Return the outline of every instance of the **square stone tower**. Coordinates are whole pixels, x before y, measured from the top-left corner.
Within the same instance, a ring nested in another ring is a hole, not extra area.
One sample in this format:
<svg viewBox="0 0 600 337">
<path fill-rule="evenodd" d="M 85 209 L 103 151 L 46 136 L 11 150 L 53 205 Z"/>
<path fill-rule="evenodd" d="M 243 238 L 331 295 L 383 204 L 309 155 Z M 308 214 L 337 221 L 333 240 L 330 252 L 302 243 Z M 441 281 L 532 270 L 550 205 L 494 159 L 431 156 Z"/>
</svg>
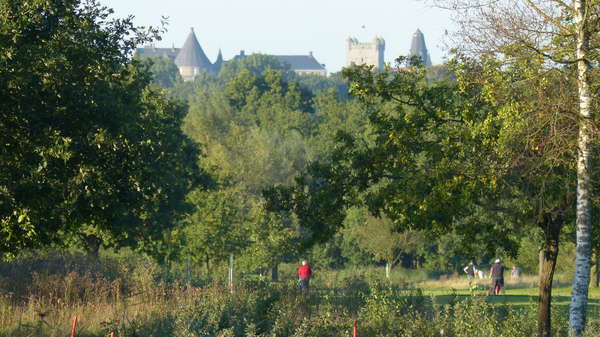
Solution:
<svg viewBox="0 0 600 337">
<path fill-rule="evenodd" d="M 346 44 L 346 49 L 347 59 L 346 66 L 366 64 L 375 66 L 379 70 L 384 70 L 384 58 L 385 42 L 383 38 L 375 37 L 372 42 L 360 42 L 355 38 L 352 37 L 347 39 Z"/>
</svg>

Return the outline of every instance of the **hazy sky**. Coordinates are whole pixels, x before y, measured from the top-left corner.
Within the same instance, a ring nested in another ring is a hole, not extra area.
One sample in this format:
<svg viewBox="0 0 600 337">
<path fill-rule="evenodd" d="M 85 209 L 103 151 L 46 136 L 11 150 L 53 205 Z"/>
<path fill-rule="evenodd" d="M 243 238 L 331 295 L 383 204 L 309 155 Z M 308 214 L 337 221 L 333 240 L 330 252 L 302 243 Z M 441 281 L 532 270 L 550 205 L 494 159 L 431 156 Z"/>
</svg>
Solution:
<svg viewBox="0 0 600 337">
<path fill-rule="evenodd" d="M 114 9 L 117 16 L 135 15 L 134 22 L 138 25 L 159 25 L 161 16 L 169 17 L 168 32 L 163 35 L 163 40 L 155 43 L 156 47 L 181 47 L 192 26 L 203 49 L 213 63 L 220 48 L 226 61 L 244 49 L 247 54 L 256 52 L 278 55 L 307 55 L 311 50 L 319 63 L 324 63 L 329 72 L 339 71 L 345 64 L 345 40 L 352 35 L 362 41 L 370 41 L 377 35 L 386 40 L 385 60 L 390 62 L 397 57 L 408 53 L 412 35 L 418 27 L 424 33 L 433 64 L 441 63 L 446 53 L 444 46 L 445 30 L 451 31 L 453 26 L 449 18 L 449 13 L 429 6 L 421 0 L 303 0 L 297 1 L 278 0 L 98 0 L 103 4 Z"/>
</svg>

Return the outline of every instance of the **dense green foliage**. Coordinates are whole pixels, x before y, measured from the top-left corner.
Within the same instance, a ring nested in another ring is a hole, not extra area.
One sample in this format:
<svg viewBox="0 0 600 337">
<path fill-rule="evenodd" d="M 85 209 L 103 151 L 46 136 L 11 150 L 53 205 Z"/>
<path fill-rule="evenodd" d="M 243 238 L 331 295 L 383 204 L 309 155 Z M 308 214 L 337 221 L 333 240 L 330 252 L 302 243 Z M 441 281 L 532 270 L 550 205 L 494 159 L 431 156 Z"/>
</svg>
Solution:
<svg viewBox="0 0 600 337">
<path fill-rule="evenodd" d="M 189 96 L 190 109 L 184 127 L 186 133 L 204 147 L 203 167 L 214 175 L 221 191 L 238 201 L 231 205 L 236 216 L 229 221 L 211 213 L 225 226 L 235 227 L 234 232 L 243 233 L 236 247 L 221 246 L 217 262 L 234 252 L 242 265 L 251 270 L 263 270 L 270 267 L 275 268 L 281 261 L 294 258 L 304 249 L 312 244 L 314 237 L 323 234 L 319 228 L 302 223 L 288 214 L 271 214 L 265 210 L 262 191 L 273 185 L 290 185 L 299 174 L 305 170 L 307 164 L 318 157 L 325 157 L 328 151 L 327 146 L 333 146 L 333 133 L 337 129 L 355 130 L 361 122 L 354 113 L 360 113 L 357 103 L 339 101 L 335 90 L 324 91 L 315 95 L 297 82 L 285 79 L 292 76 L 287 70 L 277 70 L 276 59 L 260 55 L 252 56 L 243 59 L 226 62 L 219 78 L 207 86 L 197 88 L 193 95 Z M 194 220 L 194 217 L 204 217 L 212 211 L 199 202 L 195 214 L 183 226 L 207 227 L 209 222 Z M 202 235 L 189 236 L 188 242 L 205 240 Z M 233 69 L 239 69 L 238 73 L 232 74 Z M 330 234 L 323 235 L 324 239 L 330 238 Z M 202 233 L 211 232 L 205 228 Z"/>
<path fill-rule="evenodd" d="M 518 59 L 509 66 L 502 66 L 502 60 L 483 57 L 479 59 L 458 58 L 452 78 L 428 80 L 424 68 L 413 60 L 400 58 L 394 71 L 375 73 L 370 66 L 346 68 L 343 73 L 349 80 L 350 92 L 366 104 L 369 123 L 366 136 L 339 135 L 337 148 L 329 154 L 331 159 L 312 164 L 295 186 L 273 188 L 269 194 L 271 209 L 293 212 L 303 222 L 314 223 L 315 214 L 324 223 L 329 235 L 343 225 L 343 210 L 356 206 L 367 207 L 371 214 L 393 222 L 392 229 L 407 234 L 416 229 L 439 239 L 438 252 L 446 251 L 427 260 L 425 264 L 439 270 L 449 263 L 445 256 L 481 256 L 505 255 L 514 258 L 518 251 L 521 236 L 539 233 L 539 330 L 541 335 L 550 336 L 552 285 L 562 234 L 575 219 L 573 208 L 575 200 L 576 170 L 575 166 L 577 123 L 572 117 L 576 112 L 576 95 L 568 67 L 548 67 L 543 58 L 533 56 L 524 60 Z M 361 241 L 373 254 L 393 263 L 400 250 L 400 236 L 392 241 L 398 245 L 392 249 L 384 238 L 371 245 L 368 239 L 380 236 L 372 229 L 369 238 Z M 311 189 L 311 181 L 317 181 L 325 188 Z M 377 228 L 384 230 L 384 220 Z M 447 242 L 448 233 L 455 237 Z"/>
<path fill-rule="evenodd" d="M 172 88 L 177 84 L 183 81 L 181 76 L 177 67 L 172 59 L 163 57 L 147 57 L 139 59 L 139 61 L 148 65 L 153 76 L 153 82 L 160 87 L 165 88 Z"/>
<path fill-rule="evenodd" d="M 455 271 L 471 258 L 482 264 L 500 253 L 533 272 L 537 267 L 535 243 L 525 242 L 526 252 L 516 252 L 527 234 L 514 229 L 537 216 L 529 205 L 540 205 L 535 183 L 543 185 L 545 205 L 552 212 L 547 181 L 555 182 L 557 187 L 569 184 L 573 177 L 539 165 L 558 162 L 542 153 L 537 157 L 523 157 L 520 149 L 545 141 L 524 136 L 532 122 L 547 125 L 531 111 L 544 111 L 534 96 L 556 96 L 557 102 L 572 102 L 555 93 L 569 94 L 549 78 L 539 83 L 520 87 L 502 86 L 526 71 L 535 71 L 533 61 L 504 71 L 490 63 L 483 68 L 464 63 L 458 77 L 446 67 L 425 69 L 401 63 L 394 74 L 374 73 L 358 67 L 345 73 L 355 98 L 349 100 L 346 84 L 337 73 L 328 78 L 296 75 L 274 57 L 259 54 L 225 62 L 220 75 L 201 74 L 192 82 L 182 82 L 172 59 L 129 60 L 133 46 L 147 39 L 125 19 L 104 27 L 92 26 L 91 32 L 113 32 L 112 41 L 120 40 L 127 29 L 139 34 L 121 44 L 106 44 L 103 50 L 72 50 L 96 62 L 92 53 L 114 55 L 103 59 L 99 74 L 91 84 L 110 85 L 110 94 L 91 85 L 81 89 L 101 96 L 78 95 L 79 100 L 57 101 L 49 111 L 66 111 L 76 105 L 87 125 L 63 124 L 59 113 L 46 120 L 56 136 L 44 135 L 48 150 L 31 150 L 40 157 L 27 166 L 43 176 L 19 187 L 20 193 L 41 210 L 22 204 L 22 212 L 45 214 L 35 226 L 61 230 L 26 232 L 32 225 L 26 214 L 2 204 L 14 211 L 7 229 L 19 248 L 39 243 L 84 241 L 93 251 L 100 245 L 143 245 L 160 253 L 163 261 L 179 260 L 191 254 L 193 263 L 217 264 L 233 252 L 240 263 L 255 271 L 305 254 L 318 258 L 326 265 L 377 263 L 387 260 L 412 268 L 425 268 L 435 273 Z M 80 173 L 51 167 L 60 164 L 78 171 L 84 159 L 74 160 L 75 149 L 98 148 L 110 143 L 106 154 L 86 157 L 88 168 L 102 163 L 111 176 L 98 176 L 86 184 L 75 179 Z M 177 131 L 185 114 L 184 131 L 203 149 L 202 168 L 213 175 L 218 184 L 213 192 L 197 189 L 186 195 L 197 182 L 197 150 Z M 70 9 L 87 20 L 107 19 L 107 14 L 95 6 L 79 7 L 73 2 Z M 55 37 L 55 53 L 45 53 L 44 60 L 70 59 L 68 40 Z M 8 143 L 23 147 L 43 141 L 23 141 L 30 133 L 6 133 Z M 70 191 L 71 208 L 47 201 L 66 189 Z M 69 72 L 79 82 L 76 70 L 87 71 L 85 63 L 70 66 L 64 62 L 55 71 Z M 69 77 L 54 75 L 47 88 L 59 88 Z M 32 78 L 49 70 L 22 64 Z M 376 216 L 352 214 L 350 206 L 363 206 Z M 145 110 L 136 110 L 134 103 L 107 106 L 122 99 L 138 101 Z M 155 226 L 140 226 L 131 224 L 154 216 Z M 134 215 L 128 214 L 143 202 L 152 204 Z M 28 45 L 40 49 L 48 42 L 41 38 Z M 169 100 L 157 88 L 150 89 L 150 82 L 168 90 Z M 389 217 L 389 228 L 378 225 L 380 216 Z M 93 203 L 93 220 L 75 214 L 89 212 Z M 564 181 L 536 174 L 550 172 Z M 193 214 L 178 221 L 184 209 Z M 26 54 L 28 44 L 18 43 L 20 50 Z M 189 102 L 189 111 L 174 98 Z M 161 202 L 159 191 L 173 204 Z M 519 89 L 541 87 L 536 93 Z M 40 126 L 25 118 L 30 128 Z M 523 204 L 528 194 L 537 198 Z M 96 190 L 86 192 L 85 188 L 96 184 Z M 56 98 L 67 96 L 56 89 Z M 17 175 L 18 164 L 9 168 Z M 180 174 L 166 177 L 158 172 Z M 174 231 L 162 230 L 176 224 Z M 298 190 L 285 188 L 297 184 Z M 34 187 L 45 193 L 31 192 Z M 111 113 L 97 114 L 109 108 Z M 145 192 L 154 195 L 140 198 Z"/>
<path fill-rule="evenodd" d="M 475 129 L 466 127 L 484 123 L 486 118 L 485 102 L 476 101 L 479 91 L 461 89 L 452 81 L 444 79 L 432 83 L 426 80 L 424 67 L 413 66 L 394 73 L 372 73 L 368 67 L 347 69 L 351 91 L 364 101 L 368 124 L 360 134 L 339 133 L 336 144 L 327 159 L 314 164 L 308 169 L 307 174 L 295 187 L 280 187 L 271 191 L 271 203 L 275 209 L 279 207 L 295 212 L 300 219 L 309 222 L 315 217 L 333 232 L 343 225 L 345 209 L 355 205 L 365 205 L 373 215 L 389 217 L 394 224 L 393 229 L 402 231 L 423 230 L 431 237 L 456 231 L 455 238 L 463 243 L 452 252 L 481 257 L 494 255 L 498 246 L 505 247 L 507 254 L 516 254 L 516 234 L 502 216 L 490 216 L 489 211 L 477 204 L 486 196 L 495 195 L 496 186 L 488 181 L 482 138 L 488 135 L 479 135 Z M 327 187 L 312 192 L 309 185 L 314 180 Z M 332 210 L 341 213 L 336 217 Z M 319 200 L 311 205 L 311 200 Z"/>
<path fill-rule="evenodd" d="M 15 255 L 23 248 L 54 243 L 66 244 L 79 243 L 94 253 L 101 246 L 129 246 L 150 249 L 162 235 L 162 230 L 171 226 L 187 207 L 184 196 L 203 179 L 196 164 L 198 149 L 181 131 L 182 120 L 187 111 L 184 105 L 169 99 L 157 89 L 149 87 L 151 77 L 147 68 L 129 58 L 133 47 L 152 36 L 133 27 L 129 19 L 111 21 L 109 11 L 90 1 L 1 1 L 0 4 L 0 95 L 0 143 L 0 254 Z"/>
</svg>

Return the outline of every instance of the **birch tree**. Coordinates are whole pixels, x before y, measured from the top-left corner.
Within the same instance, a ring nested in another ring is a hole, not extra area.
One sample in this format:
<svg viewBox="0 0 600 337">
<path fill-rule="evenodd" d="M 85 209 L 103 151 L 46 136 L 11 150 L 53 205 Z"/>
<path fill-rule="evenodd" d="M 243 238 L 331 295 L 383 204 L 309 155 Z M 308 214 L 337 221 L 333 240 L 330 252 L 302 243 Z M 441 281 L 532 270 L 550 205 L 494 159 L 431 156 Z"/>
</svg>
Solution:
<svg viewBox="0 0 600 337">
<path fill-rule="evenodd" d="M 577 235 L 576 258 L 576 267 L 569 313 L 569 329 L 571 335 L 580 336 L 584 330 L 590 274 L 591 256 L 591 183 L 593 124 L 592 120 L 590 80 L 590 61 L 589 56 L 592 15 L 597 16 L 597 7 L 593 6 L 593 1 L 577 0 L 574 3 L 574 9 L 576 41 L 576 56 L 578 75 L 577 81 L 579 93 L 580 125 L 578 143 L 577 172 L 578 176 L 577 191 L 577 212 L 576 231 Z"/>
<path fill-rule="evenodd" d="M 577 171 L 576 232 L 577 238 L 576 267 L 569 314 L 571 335 L 580 336 L 584 330 L 590 272 L 591 202 L 591 183 L 593 122 L 590 73 L 594 49 L 590 42 L 591 36 L 599 31 L 598 20 L 599 8 L 596 0 L 432 0 L 436 5 L 453 10 L 458 28 L 457 37 L 462 51 L 475 55 L 494 55 L 508 62 L 515 58 L 534 52 L 546 58 L 548 67 L 575 66 L 577 70 L 577 85 L 579 102 L 578 121 L 579 132 L 577 142 L 578 151 L 577 160 Z M 542 335 L 550 335 L 548 331 Z"/>
</svg>

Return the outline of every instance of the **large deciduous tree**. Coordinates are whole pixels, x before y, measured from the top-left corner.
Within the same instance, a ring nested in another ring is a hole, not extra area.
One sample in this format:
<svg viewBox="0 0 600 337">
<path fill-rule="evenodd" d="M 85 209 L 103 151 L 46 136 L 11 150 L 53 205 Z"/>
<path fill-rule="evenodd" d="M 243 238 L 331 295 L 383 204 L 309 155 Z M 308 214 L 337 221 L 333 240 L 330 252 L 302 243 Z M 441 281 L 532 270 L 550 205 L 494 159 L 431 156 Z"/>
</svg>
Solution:
<svg viewBox="0 0 600 337">
<path fill-rule="evenodd" d="M 456 20 L 459 24 L 459 35 L 463 43 L 469 50 L 478 54 L 494 55 L 508 61 L 533 52 L 544 57 L 549 66 L 558 64 L 575 65 L 579 107 L 578 111 L 577 172 L 576 233 L 577 237 L 576 266 L 570 308 L 570 334 L 581 335 L 584 331 L 591 258 L 591 180 L 593 128 L 592 96 L 590 74 L 591 66 L 594 62 L 596 46 L 592 38 L 594 34 L 600 31 L 599 19 L 600 9 L 596 0 L 504 0 L 499 1 L 477 0 L 457 0 L 439 1 L 433 0 L 438 4 L 456 11 Z"/>
<path fill-rule="evenodd" d="M 385 216 L 381 216 L 377 217 L 370 214 L 364 209 L 359 209 L 353 212 L 358 212 L 361 221 L 353 226 L 345 229 L 344 233 L 354 239 L 359 248 L 373 255 L 375 259 L 386 261 L 386 277 L 389 278 L 391 269 L 395 267 L 401 260 L 403 255 L 410 254 L 414 255 L 425 241 L 423 233 L 416 231 L 408 230 L 401 232 L 397 231 L 392 221 Z"/>
<path fill-rule="evenodd" d="M 541 245 L 544 257 L 540 277 L 540 335 L 550 334 L 551 284 L 555 268 L 560 234 L 571 213 L 574 197 L 569 187 L 575 180 L 574 160 L 575 150 L 570 144 L 575 141 L 576 127 L 572 117 L 575 110 L 575 97 L 572 91 L 566 90 L 571 83 L 559 70 L 546 70 L 540 57 L 504 68 L 491 58 L 484 64 L 464 60 L 456 70 L 457 83 L 449 82 L 428 83 L 424 78 L 424 69 L 410 65 L 401 64 L 394 73 L 373 74 L 365 66 L 346 70 L 352 92 L 367 103 L 370 136 L 363 139 L 343 134 L 328 165 L 316 164 L 310 168 L 322 168 L 317 171 L 309 171 L 313 181 L 322 181 L 320 189 L 313 189 L 307 184 L 280 190 L 279 200 L 292 201 L 281 203 L 308 221 L 324 207 L 326 211 L 355 204 L 366 204 L 374 215 L 383 213 L 393 221 L 396 230 L 422 229 L 433 235 L 451 232 L 457 237 L 482 244 L 489 255 L 500 246 L 513 253 L 524 229 L 539 228 L 543 234 Z M 315 204 L 311 214 L 301 213 L 305 200 L 324 200 Z M 340 225 L 329 222 L 340 219 L 323 217 L 321 221 L 334 228 Z"/>
<path fill-rule="evenodd" d="M 186 193 L 202 179 L 197 165 L 198 149 L 180 130 L 186 107 L 168 99 L 159 90 L 150 88 L 151 76 L 148 68 L 131 59 L 135 46 L 151 39 L 156 31 L 135 29 L 130 19 L 111 19 L 112 11 L 91 0 L 28 0 L 24 1 L 2 0 L 0 6 L 0 139 L 0 254 L 16 254 L 21 248 L 71 240 L 82 243 L 93 253 L 101 246 L 131 246 L 151 249 L 162 230 L 172 225 L 187 207 L 184 201 Z"/>
<path fill-rule="evenodd" d="M 269 198 L 272 209 L 282 209 L 294 212 L 305 226 L 330 237 L 342 224 L 346 208 L 356 205 L 366 206 L 372 214 L 385 215 L 392 221 L 395 230 L 423 229 L 429 231 L 433 236 L 450 232 L 455 220 L 473 212 L 471 208 L 472 200 L 478 200 L 491 189 L 481 169 L 486 158 L 475 154 L 485 152 L 485 148 L 468 127 L 485 119 L 485 111 L 478 111 L 480 103 L 472 98 L 479 93 L 461 92 L 452 81 L 427 82 L 424 69 L 411 60 L 402 59 L 393 72 L 374 73 L 367 66 L 345 69 L 352 94 L 363 100 L 368 119 L 365 136 L 341 132 L 330 157 L 311 165 L 304 176 L 298 180 L 295 186 L 277 188 L 270 191 Z M 488 226 L 483 231 L 482 224 L 470 222 L 461 224 L 467 228 L 479 225 L 479 232 L 495 237 L 498 241 L 509 240 L 510 226 Z"/>
<path fill-rule="evenodd" d="M 240 228 L 244 238 L 238 248 L 224 245 L 223 251 L 239 253 L 236 260 L 250 269 L 265 271 L 270 266 L 276 273 L 278 264 L 283 260 L 284 250 L 292 256 L 297 249 L 301 234 L 294 217 L 268 215 L 264 208 L 262 190 L 273 184 L 289 184 L 298 173 L 303 170 L 311 156 L 311 150 L 308 141 L 316 131 L 317 120 L 312 113 L 311 94 L 296 82 L 287 82 L 282 71 L 272 69 L 273 57 L 258 56 L 247 58 L 246 62 L 232 62 L 232 68 L 224 68 L 224 82 L 217 87 L 199 89 L 190 99 L 190 112 L 186 119 L 185 130 L 191 137 L 204 145 L 206 155 L 203 161 L 204 167 L 213 172 L 219 183 L 220 188 L 235 194 L 238 199 L 236 214 L 237 222 L 215 214 L 212 222 L 203 221 L 216 210 L 199 203 L 200 198 L 196 198 L 197 209 L 187 222 L 198 228 L 216 226 L 234 232 L 234 227 Z M 210 230 L 197 231 L 197 241 L 210 236 Z M 215 255 L 215 263 L 221 257 Z M 234 72 L 238 67 L 242 69 L 238 72 Z"/>
<path fill-rule="evenodd" d="M 489 165 L 495 168 L 488 171 L 489 179 L 499 186 L 500 196 L 499 203 L 485 206 L 492 209 L 496 208 L 522 224 L 529 230 L 539 230 L 542 234 L 540 245 L 538 330 L 539 336 L 549 336 L 551 332 L 551 298 L 553 277 L 556 267 L 561 232 L 574 216 L 573 208 L 575 200 L 575 194 L 572 187 L 576 181 L 575 163 L 577 127 L 574 117 L 576 113 L 576 94 L 570 89 L 573 80 L 565 76 L 561 69 L 548 69 L 543 66 L 544 59 L 533 55 L 530 59 L 503 67 L 495 60 L 488 60 L 458 75 L 460 84 L 480 86 L 483 98 L 493 109 L 481 126 L 494 126 L 495 131 L 491 133 L 484 128 L 477 128 L 476 132 L 487 134 L 486 141 L 494 145 L 487 156 Z"/>
</svg>

